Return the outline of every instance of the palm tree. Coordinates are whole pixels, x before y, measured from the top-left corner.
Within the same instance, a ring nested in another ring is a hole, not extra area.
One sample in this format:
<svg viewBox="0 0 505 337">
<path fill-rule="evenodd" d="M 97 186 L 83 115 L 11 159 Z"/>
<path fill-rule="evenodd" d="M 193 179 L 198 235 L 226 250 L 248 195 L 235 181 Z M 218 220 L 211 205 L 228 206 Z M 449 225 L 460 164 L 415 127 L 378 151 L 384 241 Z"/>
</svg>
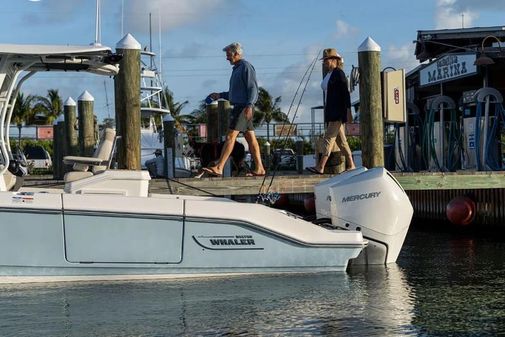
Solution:
<svg viewBox="0 0 505 337">
<path fill-rule="evenodd" d="M 168 108 L 171 114 L 175 121 L 175 125 L 178 130 L 184 130 L 184 125 L 188 123 L 190 119 L 189 115 L 183 115 L 182 110 L 190 101 L 179 102 L 175 102 L 172 91 L 165 86 L 163 89 L 161 97 L 162 101 L 162 106 Z"/>
<path fill-rule="evenodd" d="M 203 99 L 199 104 L 198 108 L 194 109 L 189 116 L 191 125 L 192 124 L 203 124 L 207 123 L 207 103 Z"/>
<path fill-rule="evenodd" d="M 269 127 L 272 120 L 280 122 L 287 122 L 289 121 L 286 114 L 282 112 L 279 106 L 281 100 L 280 96 L 273 99 L 272 97 L 266 89 L 260 86 L 258 94 L 258 99 L 255 106 L 257 110 L 255 114 L 254 122 L 260 125 L 266 122 L 267 126 L 267 140 L 269 140 L 270 127 Z"/>
<path fill-rule="evenodd" d="M 43 114 L 45 117 L 45 124 L 52 124 L 58 117 L 62 112 L 62 108 L 63 104 L 57 89 L 49 89 L 48 92 L 47 97 L 37 96 L 37 102 L 33 108 L 36 114 Z"/>
<path fill-rule="evenodd" d="M 21 138 L 21 132 L 23 124 L 31 124 L 35 121 L 34 112 L 32 108 L 32 104 L 36 97 L 37 96 L 29 95 L 25 97 L 23 93 L 19 92 L 17 96 L 13 111 L 12 122 L 16 124 L 18 128 L 19 132 L 18 137 L 19 143 Z"/>
</svg>

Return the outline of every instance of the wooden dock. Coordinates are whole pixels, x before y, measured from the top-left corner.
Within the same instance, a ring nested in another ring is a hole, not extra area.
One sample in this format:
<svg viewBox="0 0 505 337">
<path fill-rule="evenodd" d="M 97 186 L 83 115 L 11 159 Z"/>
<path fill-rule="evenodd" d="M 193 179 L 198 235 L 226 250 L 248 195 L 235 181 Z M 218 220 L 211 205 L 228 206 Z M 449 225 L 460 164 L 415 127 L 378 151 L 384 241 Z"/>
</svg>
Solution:
<svg viewBox="0 0 505 337">
<path fill-rule="evenodd" d="M 261 177 L 241 177 L 207 178 L 196 179 L 188 178 L 172 180 L 158 179 L 151 180 L 150 193 L 169 193 L 191 195 L 217 195 L 222 196 L 245 195 L 256 195 L 261 192 L 269 191 L 284 194 L 296 194 L 313 193 L 313 186 L 318 183 L 331 177 L 330 175 L 313 175 L 277 175 L 268 189 L 272 177 L 267 176 L 265 180 Z M 456 172 L 391 173 L 406 191 L 435 190 L 460 190 L 493 189 L 505 188 L 505 172 L 472 172 L 462 171 Z"/>
<path fill-rule="evenodd" d="M 475 201 L 475 215 L 474 224 L 481 227 L 500 228 L 505 227 L 505 172 L 452 172 L 448 173 L 434 172 L 424 172 L 422 173 L 392 173 L 404 189 L 409 197 L 414 208 L 414 216 L 419 219 L 447 221 L 446 208 L 449 202 L 454 198 L 460 196 L 467 196 Z M 303 209 L 305 199 L 310 197 L 313 192 L 313 186 L 321 181 L 330 178 L 330 175 L 280 175 L 275 177 L 270 187 L 271 176 L 264 179 L 260 177 L 207 178 L 199 179 L 180 179 L 172 181 L 158 179 L 151 181 L 150 193 L 171 193 L 180 194 L 229 196 L 235 199 L 253 200 L 261 192 L 279 193 L 285 195 L 290 204 L 297 205 Z"/>
</svg>

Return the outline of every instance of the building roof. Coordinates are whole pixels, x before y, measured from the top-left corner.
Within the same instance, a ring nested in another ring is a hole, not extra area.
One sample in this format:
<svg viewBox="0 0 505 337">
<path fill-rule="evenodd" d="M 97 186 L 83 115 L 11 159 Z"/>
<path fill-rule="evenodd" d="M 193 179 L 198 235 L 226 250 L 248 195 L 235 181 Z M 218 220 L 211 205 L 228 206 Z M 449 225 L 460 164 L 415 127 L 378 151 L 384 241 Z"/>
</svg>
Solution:
<svg viewBox="0 0 505 337">
<path fill-rule="evenodd" d="M 479 27 L 455 29 L 429 30 L 419 30 L 417 34 L 415 53 L 417 59 L 421 62 L 436 58 L 441 55 L 451 52 L 456 52 L 471 51 L 476 52 L 480 49 L 482 41 L 488 36 L 493 36 L 500 40 L 505 39 L 505 26 L 494 26 L 490 27 Z M 486 46 L 491 46 L 497 40 L 493 39 L 486 39 Z"/>
</svg>

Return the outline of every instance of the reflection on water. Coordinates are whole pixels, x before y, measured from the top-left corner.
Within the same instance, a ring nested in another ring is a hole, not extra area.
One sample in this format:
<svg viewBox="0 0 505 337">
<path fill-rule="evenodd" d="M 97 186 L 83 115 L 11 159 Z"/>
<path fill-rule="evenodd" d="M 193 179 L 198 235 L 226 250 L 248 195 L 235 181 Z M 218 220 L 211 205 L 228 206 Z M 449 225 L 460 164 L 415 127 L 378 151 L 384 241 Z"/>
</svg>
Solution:
<svg viewBox="0 0 505 337">
<path fill-rule="evenodd" d="M 444 234 L 414 233 L 410 234 L 398 264 L 385 267 L 354 269 L 345 274 L 250 276 L 196 280 L 22 285 L 0 285 L 0 336 L 160 336 L 228 335 L 233 336 L 263 335 L 382 336 L 427 335 L 494 335 L 505 328 L 505 293 L 504 243 L 481 240 L 456 239 Z"/>
<path fill-rule="evenodd" d="M 436 234 L 417 233 L 409 237 L 409 245 L 402 256 L 400 263 L 407 272 L 407 280 L 415 293 L 415 313 L 413 323 L 421 332 L 438 336 L 457 335 L 494 336 L 498 334 L 505 334 L 505 245 L 503 238 L 495 239 L 476 239 Z"/>
</svg>

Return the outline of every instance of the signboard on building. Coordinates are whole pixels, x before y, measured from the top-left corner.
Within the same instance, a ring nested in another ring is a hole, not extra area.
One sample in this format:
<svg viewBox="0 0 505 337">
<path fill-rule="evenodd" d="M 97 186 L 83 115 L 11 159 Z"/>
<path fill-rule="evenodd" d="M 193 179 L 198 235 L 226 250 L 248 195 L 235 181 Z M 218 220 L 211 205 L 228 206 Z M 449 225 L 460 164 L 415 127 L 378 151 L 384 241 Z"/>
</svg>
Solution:
<svg viewBox="0 0 505 337">
<path fill-rule="evenodd" d="M 276 124 L 275 127 L 275 136 L 280 137 L 292 136 L 296 136 L 297 134 L 297 125 L 293 124 L 285 123 L 281 124 Z"/>
<path fill-rule="evenodd" d="M 44 140 L 52 140 L 53 138 L 53 126 L 37 126 L 37 139 Z"/>
<path fill-rule="evenodd" d="M 461 54 L 449 54 L 436 60 L 421 70 L 420 71 L 420 86 L 426 86 L 449 81 L 476 74 L 477 72 L 477 68 L 474 64 L 476 57 L 476 53 L 465 53 Z"/>
</svg>

